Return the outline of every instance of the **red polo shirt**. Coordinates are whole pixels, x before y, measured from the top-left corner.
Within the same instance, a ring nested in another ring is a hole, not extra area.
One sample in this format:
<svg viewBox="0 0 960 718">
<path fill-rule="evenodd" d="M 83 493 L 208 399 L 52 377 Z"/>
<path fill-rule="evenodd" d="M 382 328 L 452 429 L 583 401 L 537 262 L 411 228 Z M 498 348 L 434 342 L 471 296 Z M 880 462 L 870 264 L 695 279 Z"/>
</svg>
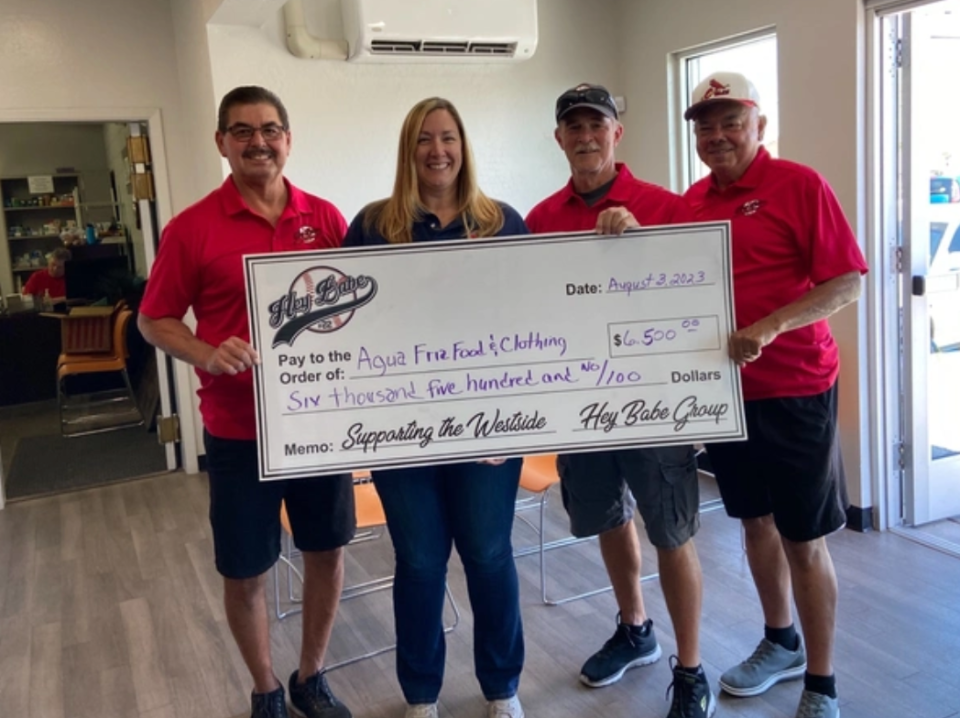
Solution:
<svg viewBox="0 0 960 718">
<path fill-rule="evenodd" d="M 691 208 L 683 198 L 659 186 L 636 179 L 624 163 L 616 163 L 617 175 L 607 195 L 593 206 L 588 206 L 575 191 L 571 179 L 565 187 L 536 205 L 524 220 L 532 233 L 569 232 L 593 230 L 600 212 L 611 207 L 623 207 L 629 210 L 641 225 L 646 226 L 695 222 Z"/>
<path fill-rule="evenodd" d="M 45 268 L 32 273 L 22 290 L 22 294 L 36 295 L 42 297 L 47 289 L 51 298 L 60 298 L 65 297 L 66 293 L 64 276 L 58 278 L 51 276 L 48 269 Z"/>
<path fill-rule="evenodd" d="M 256 253 L 313 250 L 340 246 L 347 227 L 344 217 L 331 203 L 300 191 L 285 180 L 289 194 L 288 203 L 275 227 L 247 207 L 232 179 L 228 177 L 221 187 L 182 212 L 167 224 L 163 232 L 156 261 L 153 265 L 140 311 L 151 319 L 172 318 L 181 319 L 191 306 L 197 321 L 196 336 L 214 347 L 233 336 L 250 341 L 242 255 Z M 223 374 L 214 376 L 196 367 L 201 386 L 198 393 L 204 426 L 214 436 L 230 439 L 256 439 L 255 410 L 251 370 L 234 376 Z"/>
<path fill-rule="evenodd" d="M 854 235 L 831 188 L 820 174 L 802 165 L 772 157 L 762 146 L 752 164 L 738 181 L 721 192 L 710 175 L 696 183 L 685 193 L 699 221 L 730 220 L 737 329 L 747 327 L 805 295 L 815 286 L 852 271 L 866 273 L 867 266 Z M 839 374 L 839 353 L 827 320 L 823 320 L 782 334 L 763 350 L 760 358 L 741 369 L 745 400 L 814 395 L 830 389 Z"/>
</svg>

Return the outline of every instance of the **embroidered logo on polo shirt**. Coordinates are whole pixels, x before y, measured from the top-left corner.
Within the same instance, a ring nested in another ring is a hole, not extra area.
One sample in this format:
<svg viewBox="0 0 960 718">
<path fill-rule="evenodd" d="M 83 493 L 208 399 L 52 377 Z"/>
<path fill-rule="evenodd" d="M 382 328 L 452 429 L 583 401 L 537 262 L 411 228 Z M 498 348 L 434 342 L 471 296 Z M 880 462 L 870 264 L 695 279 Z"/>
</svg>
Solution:
<svg viewBox="0 0 960 718">
<path fill-rule="evenodd" d="M 760 208 L 766 203 L 766 201 L 754 199 L 744 203 L 737 211 L 740 215 L 749 216 L 757 213 Z"/>
<path fill-rule="evenodd" d="M 302 244 L 308 244 L 314 242 L 317 237 L 317 233 L 314 227 L 308 226 L 304 226 L 299 228 L 296 234 L 295 241 Z"/>
</svg>

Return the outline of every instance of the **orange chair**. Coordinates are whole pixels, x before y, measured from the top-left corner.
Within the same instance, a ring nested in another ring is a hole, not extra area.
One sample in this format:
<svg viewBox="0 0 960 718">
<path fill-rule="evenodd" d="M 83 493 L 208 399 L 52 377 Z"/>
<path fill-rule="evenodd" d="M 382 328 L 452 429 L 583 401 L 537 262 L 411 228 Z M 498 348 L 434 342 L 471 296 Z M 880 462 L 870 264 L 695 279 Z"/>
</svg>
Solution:
<svg viewBox="0 0 960 718">
<path fill-rule="evenodd" d="M 549 490 L 560 481 L 556 465 L 557 455 L 549 454 L 524 457 L 519 487 L 533 495 L 526 499 L 519 499 L 517 503 L 518 512 L 536 506 L 539 511 L 539 521 L 535 524 L 527 520 L 520 513 L 516 515 L 538 534 L 538 543 L 532 546 L 515 550 L 514 555 L 520 557 L 536 553 L 539 557 L 541 599 L 545 605 L 555 606 L 604 593 L 613 589 L 611 585 L 560 598 L 549 598 L 547 588 L 546 552 L 555 549 L 591 540 L 595 537 L 579 537 L 570 536 L 549 541 L 545 541 L 545 515 Z M 659 573 L 642 576 L 641 582 L 658 579 Z"/>
<path fill-rule="evenodd" d="M 350 545 L 378 539 L 383 535 L 386 520 L 381 501 L 368 471 L 354 472 L 354 491 L 358 531 Z M 280 576 L 278 567 L 274 566 L 274 581 L 275 613 L 278 620 L 302 612 L 301 599 L 294 591 L 294 576 L 302 586 L 303 576 L 295 562 L 299 552 L 294 547 L 291 527 L 285 505 L 281 504 L 281 521 L 284 531 L 283 547 L 278 563 L 286 566 L 286 599 L 293 607 L 281 610 Z M 343 587 L 341 601 L 352 599 L 372 593 L 393 588 L 394 575 L 390 575 Z M 337 669 L 396 649 L 395 643 L 326 665 L 325 671 Z M 448 586 L 445 586 L 446 597 L 452 609 L 453 617 L 451 624 L 444 627 L 444 632 L 448 633 L 456 628 L 460 620 L 460 611 Z"/>
<path fill-rule="evenodd" d="M 112 314 L 112 334 L 109 346 L 100 343 L 101 351 L 77 351 L 77 343 L 65 343 L 58 359 L 57 374 L 57 394 L 61 433 L 65 436 L 77 436 L 130 427 L 144 424 L 144 420 L 129 378 L 127 367 L 128 352 L 126 334 L 133 313 L 124 305 L 120 305 Z M 70 420 L 65 419 L 64 411 L 73 408 L 64 390 L 64 379 L 69 376 L 106 372 L 119 372 L 125 385 L 125 394 L 117 396 L 115 391 L 99 392 L 92 398 L 81 403 L 86 407 L 106 405 L 121 401 L 130 401 L 131 411 L 120 415 L 126 418 L 121 422 L 86 430 L 68 431 L 70 425 L 81 424 L 89 420 L 111 415 L 104 413 L 92 413 Z M 71 322 L 69 314 L 63 321 L 63 334 L 65 339 L 69 335 L 88 348 L 91 334 L 81 326 L 82 322 Z M 137 420 L 130 420 L 129 416 L 135 412 Z M 100 333 L 91 329 L 94 335 Z"/>
</svg>

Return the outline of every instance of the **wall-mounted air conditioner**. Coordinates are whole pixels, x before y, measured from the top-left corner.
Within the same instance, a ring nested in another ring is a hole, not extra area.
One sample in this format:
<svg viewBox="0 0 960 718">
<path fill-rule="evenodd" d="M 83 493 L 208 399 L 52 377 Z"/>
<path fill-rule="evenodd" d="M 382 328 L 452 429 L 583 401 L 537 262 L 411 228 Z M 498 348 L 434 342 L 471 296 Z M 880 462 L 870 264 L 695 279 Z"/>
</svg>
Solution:
<svg viewBox="0 0 960 718">
<path fill-rule="evenodd" d="M 344 29 L 349 48 L 349 59 L 353 61 L 374 62 L 412 61 L 417 62 L 504 62 L 524 60 L 533 56 L 537 45 L 537 0 L 341 0 Z"/>
</svg>

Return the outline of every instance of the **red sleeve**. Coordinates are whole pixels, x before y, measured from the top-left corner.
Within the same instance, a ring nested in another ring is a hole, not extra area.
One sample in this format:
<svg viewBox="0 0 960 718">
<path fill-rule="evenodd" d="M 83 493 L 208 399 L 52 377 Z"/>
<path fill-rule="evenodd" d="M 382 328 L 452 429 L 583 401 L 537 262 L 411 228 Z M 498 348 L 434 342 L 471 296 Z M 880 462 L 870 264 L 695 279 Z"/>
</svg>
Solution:
<svg viewBox="0 0 960 718">
<path fill-rule="evenodd" d="M 343 246 L 343 241 L 348 229 L 346 221 L 339 209 L 330 202 L 316 197 L 312 197 L 313 219 L 316 228 L 320 233 L 320 246 L 328 248 L 338 248 Z"/>
<path fill-rule="evenodd" d="M 200 287 L 199 233 L 190 232 L 189 223 L 181 216 L 173 219 L 165 228 L 162 234 L 157 256 L 149 275 L 144 296 L 139 311 L 152 319 L 170 318 L 181 319 L 193 303 Z"/>
<path fill-rule="evenodd" d="M 837 199 L 827 182 L 817 175 L 817 181 L 811 183 L 807 193 L 807 229 L 805 233 L 808 246 L 804 248 L 809 262 L 809 274 L 814 284 L 820 284 L 847 273 L 857 271 L 864 274 L 869 270 L 853 232 L 848 223 Z"/>
<path fill-rule="evenodd" d="M 706 186 L 704 180 L 700 180 L 689 187 L 683 195 L 684 200 L 692 210 L 694 216 L 696 218 L 702 206 L 704 197 L 706 190 Z M 705 179 L 709 181 L 709 177 Z"/>
<path fill-rule="evenodd" d="M 524 221 L 531 234 L 544 233 L 540 226 L 539 218 L 542 216 L 541 208 L 543 203 L 541 202 L 536 205 L 528 214 Z"/>
<path fill-rule="evenodd" d="M 692 208 L 687 200 L 681 196 L 677 196 L 672 208 L 671 207 L 670 224 L 679 224 L 692 223 L 697 221 Z"/>
<path fill-rule="evenodd" d="M 48 272 L 47 268 L 32 273 L 22 290 L 22 294 L 26 295 L 27 294 L 34 295 L 43 293 L 42 282 L 43 284 L 43 279 L 42 274 Z"/>
<path fill-rule="evenodd" d="M 348 229 L 347 223 L 341 212 L 337 209 L 331 206 L 331 211 L 329 217 L 332 247 L 342 247 L 343 241 Z"/>
</svg>

